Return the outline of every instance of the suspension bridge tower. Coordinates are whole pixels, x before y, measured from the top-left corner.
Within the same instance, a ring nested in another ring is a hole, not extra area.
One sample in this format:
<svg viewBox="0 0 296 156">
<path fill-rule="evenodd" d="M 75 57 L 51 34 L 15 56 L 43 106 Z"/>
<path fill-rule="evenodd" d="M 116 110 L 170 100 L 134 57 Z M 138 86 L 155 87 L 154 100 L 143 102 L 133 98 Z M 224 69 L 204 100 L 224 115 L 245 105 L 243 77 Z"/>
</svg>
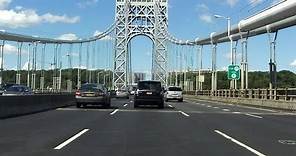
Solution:
<svg viewBox="0 0 296 156">
<path fill-rule="evenodd" d="M 168 0 L 116 0 L 115 35 L 116 35 L 115 46 L 114 65 L 113 82 L 115 89 L 122 89 L 126 87 L 130 84 L 132 80 L 130 43 L 131 39 L 139 35 L 143 35 L 148 37 L 152 40 L 153 44 L 152 61 L 152 79 L 161 81 L 163 84 L 167 84 L 167 49 L 166 40 L 168 25 Z"/>
</svg>

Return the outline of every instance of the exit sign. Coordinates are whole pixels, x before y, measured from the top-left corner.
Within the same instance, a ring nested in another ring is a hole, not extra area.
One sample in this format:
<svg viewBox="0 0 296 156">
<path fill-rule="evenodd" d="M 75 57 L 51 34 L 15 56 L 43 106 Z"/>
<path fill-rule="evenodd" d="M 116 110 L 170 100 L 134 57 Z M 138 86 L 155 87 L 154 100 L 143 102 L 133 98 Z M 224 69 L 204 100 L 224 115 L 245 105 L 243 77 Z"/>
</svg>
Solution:
<svg viewBox="0 0 296 156">
<path fill-rule="evenodd" d="M 228 68 L 228 79 L 231 80 L 239 80 L 240 78 L 240 66 L 238 65 L 229 65 Z"/>
</svg>

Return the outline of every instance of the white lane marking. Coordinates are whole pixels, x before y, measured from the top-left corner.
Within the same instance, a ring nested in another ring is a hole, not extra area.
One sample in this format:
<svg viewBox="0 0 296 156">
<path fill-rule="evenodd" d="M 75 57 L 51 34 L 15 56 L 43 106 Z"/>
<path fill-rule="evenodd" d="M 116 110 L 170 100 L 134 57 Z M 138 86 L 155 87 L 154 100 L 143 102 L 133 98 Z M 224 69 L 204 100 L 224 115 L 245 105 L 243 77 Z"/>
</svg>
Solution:
<svg viewBox="0 0 296 156">
<path fill-rule="evenodd" d="M 227 109 L 221 109 L 224 111 L 229 112 L 231 110 Z"/>
<path fill-rule="evenodd" d="M 227 139 L 228 139 L 242 147 L 243 147 L 250 151 L 258 156 L 265 156 L 267 155 L 263 154 L 256 150 L 242 143 L 237 140 L 236 140 L 233 138 L 223 133 L 218 130 L 215 130 L 215 132 L 219 134 Z"/>
<path fill-rule="evenodd" d="M 233 112 L 233 114 L 241 114 L 241 112 Z"/>
<path fill-rule="evenodd" d="M 129 105 L 127 104 L 122 105 L 125 107 Z"/>
<path fill-rule="evenodd" d="M 209 105 L 206 107 L 211 108 L 213 107 Z"/>
<path fill-rule="evenodd" d="M 54 148 L 56 150 L 60 150 L 61 149 L 76 139 L 88 131 L 89 131 L 89 129 L 85 129 L 81 131 L 77 134 L 67 140 Z"/>
<path fill-rule="evenodd" d="M 215 109 L 221 109 L 218 107 L 212 107 Z"/>
<path fill-rule="evenodd" d="M 263 117 L 251 114 L 247 113 L 248 114 L 244 114 L 248 116 L 257 118 L 262 119 Z"/>
<path fill-rule="evenodd" d="M 187 117 L 191 116 L 182 111 L 179 111 L 180 113 Z"/>
<path fill-rule="evenodd" d="M 171 108 L 173 108 L 173 106 L 171 105 L 167 105 Z"/>
<path fill-rule="evenodd" d="M 110 113 L 110 115 L 114 115 L 115 113 L 119 111 L 119 109 L 115 109 L 114 111 Z"/>
<path fill-rule="evenodd" d="M 205 106 L 205 104 L 200 104 L 203 106 Z"/>
</svg>

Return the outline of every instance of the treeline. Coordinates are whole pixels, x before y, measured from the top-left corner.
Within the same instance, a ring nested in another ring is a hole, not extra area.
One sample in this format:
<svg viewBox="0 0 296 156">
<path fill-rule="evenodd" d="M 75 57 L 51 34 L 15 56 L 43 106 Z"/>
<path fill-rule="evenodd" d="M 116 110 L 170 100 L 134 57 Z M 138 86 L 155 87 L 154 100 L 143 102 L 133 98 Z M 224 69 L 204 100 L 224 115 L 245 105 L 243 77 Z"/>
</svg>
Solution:
<svg viewBox="0 0 296 156">
<path fill-rule="evenodd" d="M 81 82 L 82 84 L 88 82 L 89 82 L 89 77 L 91 77 L 91 82 L 96 83 L 98 75 L 99 75 L 100 79 L 100 83 L 104 83 L 105 82 L 107 87 L 111 87 L 112 83 L 111 84 L 112 78 L 112 71 L 96 70 L 91 71 L 91 75 L 89 70 L 85 70 L 81 70 Z M 68 80 L 72 80 L 73 88 L 74 90 L 76 87 L 78 75 L 78 69 L 71 69 L 73 70 L 67 69 L 65 69 L 61 71 L 62 86 L 60 86 L 64 89 L 68 88 L 67 87 L 66 85 L 67 85 L 66 81 Z M 45 70 L 44 73 L 45 84 L 44 87 L 47 88 L 51 88 L 53 85 L 53 76 L 59 76 L 60 72 L 59 70 Z M 17 72 L 13 70 L 8 70 L 3 72 L 3 82 L 6 83 L 15 83 L 16 81 L 16 76 Z M 26 85 L 27 85 L 27 78 L 28 72 L 26 71 L 20 71 L 21 77 L 21 84 Z M 41 71 L 39 70 L 37 71 L 36 72 L 36 88 L 40 88 L 40 81 Z M 30 75 L 30 82 L 32 79 L 32 74 L 33 72 L 31 70 Z"/>
<path fill-rule="evenodd" d="M 255 72 L 249 72 L 249 88 L 253 89 L 260 88 L 269 88 L 269 72 L 264 72 L 257 71 Z M 296 88 L 296 74 L 290 71 L 284 70 L 277 73 L 277 88 Z M 106 86 L 111 88 L 112 84 L 112 78 L 113 74 L 112 71 L 94 70 L 91 75 L 92 82 L 97 82 L 98 72 L 100 79 L 100 83 L 106 83 Z M 76 87 L 77 81 L 77 77 L 78 69 L 74 69 L 72 70 L 68 69 L 64 69 L 61 73 L 62 77 L 62 88 L 67 88 L 66 81 L 70 79 L 73 83 L 73 89 L 77 88 Z M 217 75 L 218 77 L 218 89 L 226 89 L 230 88 L 229 85 L 229 81 L 227 78 L 227 72 L 219 71 Z M 59 75 L 59 71 L 49 70 L 44 71 L 45 83 L 45 88 L 51 88 L 53 84 L 53 75 Z M 11 70 L 3 72 L 3 79 L 5 83 L 15 83 L 16 79 L 16 71 Z M 207 90 L 211 90 L 211 73 L 205 73 L 205 81 L 203 84 L 203 89 Z M 88 78 L 90 74 L 90 70 L 81 70 L 81 78 L 82 84 L 88 82 L 89 82 Z M 192 82 L 195 87 L 195 84 L 197 73 L 187 72 L 187 80 Z M 21 84 L 27 85 L 27 71 L 21 71 Z M 40 79 L 41 71 L 36 71 L 36 87 L 39 88 L 40 86 Z M 178 80 L 183 82 L 183 76 L 179 72 Z M 173 85 L 176 78 L 170 78 L 169 76 L 169 80 L 172 80 Z M 240 87 L 240 81 L 237 82 L 238 87 Z M 31 73 L 32 75 L 32 70 Z"/>
<path fill-rule="evenodd" d="M 254 72 L 249 72 L 249 77 L 248 75 L 249 81 L 249 88 L 251 89 L 264 88 L 269 88 L 269 84 L 270 80 L 269 76 L 269 72 L 263 72 L 258 71 Z M 284 70 L 283 71 L 279 71 L 277 74 L 277 88 L 296 88 L 296 74 L 290 71 Z M 227 78 L 227 72 L 225 71 L 220 71 L 217 73 L 218 85 L 218 89 L 228 89 L 230 88 L 230 84 L 228 79 Z M 205 81 L 203 84 L 203 89 L 208 90 L 212 89 L 211 88 L 211 73 L 207 73 L 203 75 L 205 76 Z M 197 73 L 189 73 L 191 72 L 187 73 L 187 77 L 188 81 L 192 81 L 194 86 L 195 86 L 196 77 Z M 179 81 L 183 81 L 183 75 L 179 75 Z M 237 83 L 238 88 L 240 88 L 240 79 Z M 172 78 L 174 84 L 174 77 L 173 79 Z"/>
</svg>

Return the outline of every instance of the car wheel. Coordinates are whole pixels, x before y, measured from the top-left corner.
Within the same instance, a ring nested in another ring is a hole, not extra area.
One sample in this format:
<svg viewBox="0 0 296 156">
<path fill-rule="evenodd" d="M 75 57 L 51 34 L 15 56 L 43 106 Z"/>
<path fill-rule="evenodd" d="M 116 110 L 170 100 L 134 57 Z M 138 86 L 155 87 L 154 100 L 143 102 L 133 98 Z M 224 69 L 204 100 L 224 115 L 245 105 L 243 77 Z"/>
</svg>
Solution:
<svg viewBox="0 0 296 156">
<path fill-rule="evenodd" d="M 87 104 L 83 104 L 83 107 L 86 108 L 87 106 Z"/>
<path fill-rule="evenodd" d="M 183 99 L 179 99 L 178 102 L 183 102 Z"/>
<path fill-rule="evenodd" d="M 165 99 L 165 102 L 169 102 L 169 100 L 167 99 Z"/>
<path fill-rule="evenodd" d="M 81 108 L 81 104 L 79 103 L 77 103 L 76 106 L 77 108 Z"/>
<path fill-rule="evenodd" d="M 111 104 L 109 103 L 105 103 L 104 106 L 106 108 L 110 108 L 111 106 Z"/>
<path fill-rule="evenodd" d="M 158 106 L 158 108 L 163 109 L 164 107 L 164 102 L 162 101 Z"/>
<path fill-rule="evenodd" d="M 138 104 L 139 106 L 138 102 L 134 101 L 134 108 L 138 108 L 139 107 Z"/>
</svg>

